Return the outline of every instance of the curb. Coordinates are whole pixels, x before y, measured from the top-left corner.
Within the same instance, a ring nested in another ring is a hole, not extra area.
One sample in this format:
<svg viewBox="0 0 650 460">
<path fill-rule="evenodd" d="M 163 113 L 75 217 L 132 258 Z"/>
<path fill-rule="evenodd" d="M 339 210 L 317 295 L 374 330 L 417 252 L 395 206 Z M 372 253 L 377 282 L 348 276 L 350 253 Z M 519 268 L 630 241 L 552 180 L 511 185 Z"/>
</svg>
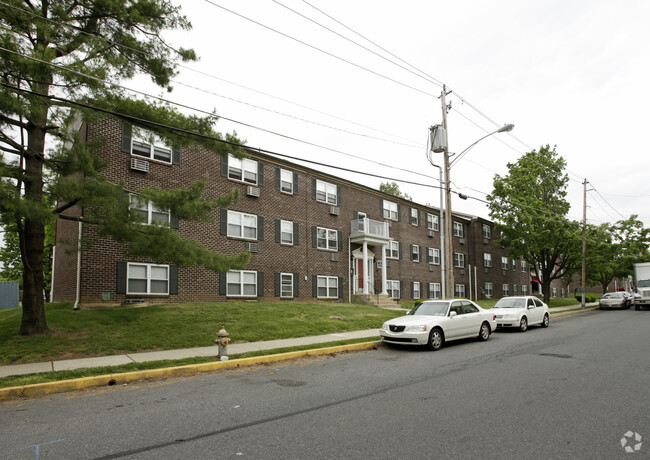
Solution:
<svg viewBox="0 0 650 460">
<path fill-rule="evenodd" d="M 560 313 L 551 314 L 551 318 L 560 318 L 578 315 L 595 312 L 595 311 L 599 311 L 597 307 L 593 308 L 588 308 L 584 310 L 571 311 Z"/>
<path fill-rule="evenodd" d="M 283 361 L 305 357 L 375 349 L 379 342 L 374 341 L 353 344 L 283 353 L 263 356 L 172 367 L 103 375 L 12 387 L 0 388 L 0 401 L 14 398 L 40 396 L 97 387 L 119 385 L 150 378 L 169 377 L 175 377 L 225 369 L 234 369 L 246 366 Z"/>
</svg>

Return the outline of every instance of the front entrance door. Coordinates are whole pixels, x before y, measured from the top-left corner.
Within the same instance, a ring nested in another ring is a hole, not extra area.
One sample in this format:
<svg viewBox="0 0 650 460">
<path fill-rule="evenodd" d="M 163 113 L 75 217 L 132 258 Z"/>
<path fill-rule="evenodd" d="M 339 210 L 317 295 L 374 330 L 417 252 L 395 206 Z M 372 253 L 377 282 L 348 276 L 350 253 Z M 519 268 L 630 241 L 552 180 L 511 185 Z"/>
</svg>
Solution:
<svg viewBox="0 0 650 460">
<path fill-rule="evenodd" d="M 365 267 L 364 266 L 363 252 L 361 248 L 353 251 L 352 256 L 353 254 L 354 279 L 355 293 L 362 293 L 364 289 L 364 285 L 368 282 L 368 290 L 370 293 L 374 293 L 374 254 L 370 251 L 367 252 L 367 263 Z"/>
</svg>

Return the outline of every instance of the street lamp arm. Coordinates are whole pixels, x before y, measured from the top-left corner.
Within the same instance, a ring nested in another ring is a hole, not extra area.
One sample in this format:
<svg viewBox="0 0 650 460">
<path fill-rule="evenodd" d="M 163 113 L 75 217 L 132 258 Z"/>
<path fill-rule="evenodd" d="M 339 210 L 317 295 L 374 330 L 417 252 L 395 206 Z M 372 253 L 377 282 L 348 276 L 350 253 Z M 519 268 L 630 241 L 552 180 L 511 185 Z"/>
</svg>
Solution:
<svg viewBox="0 0 650 460">
<path fill-rule="evenodd" d="M 463 155 L 467 153 L 470 149 L 484 139 L 495 134 L 505 132 L 509 132 L 514 128 L 514 124 L 506 124 L 497 130 L 486 135 L 480 138 L 476 141 L 463 150 L 460 154 L 450 162 L 449 167 L 451 168 L 457 161 L 461 159 Z"/>
</svg>

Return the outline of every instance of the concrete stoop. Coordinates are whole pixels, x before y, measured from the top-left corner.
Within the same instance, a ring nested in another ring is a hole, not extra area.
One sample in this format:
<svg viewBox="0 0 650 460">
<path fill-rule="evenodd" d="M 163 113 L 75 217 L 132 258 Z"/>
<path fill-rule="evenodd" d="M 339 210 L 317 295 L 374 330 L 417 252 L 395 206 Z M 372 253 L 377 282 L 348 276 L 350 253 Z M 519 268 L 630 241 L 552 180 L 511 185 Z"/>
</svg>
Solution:
<svg viewBox="0 0 650 460">
<path fill-rule="evenodd" d="M 378 306 L 376 307 L 387 309 L 401 309 L 400 305 L 388 296 L 384 294 L 354 294 L 352 297 L 352 303 L 356 303 L 360 304 Z"/>
</svg>

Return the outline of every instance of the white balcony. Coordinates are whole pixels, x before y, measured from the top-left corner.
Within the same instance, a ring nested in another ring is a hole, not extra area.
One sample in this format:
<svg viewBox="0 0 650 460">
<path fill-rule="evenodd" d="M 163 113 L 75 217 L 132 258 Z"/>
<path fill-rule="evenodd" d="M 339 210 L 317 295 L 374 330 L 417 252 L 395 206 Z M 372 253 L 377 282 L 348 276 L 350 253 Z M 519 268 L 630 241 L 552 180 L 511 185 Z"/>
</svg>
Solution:
<svg viewBox="0 0 650 460">
<path fill-rule="evenodd" d="M 370 242 L 384 243 L 390 240 L 389 230 L 389 226 L 388 222 L 382 222 L 373 220 L 366 218 L 351 221 L 351 242 L 363 242 L 364 240 Z"/>
</svg>

